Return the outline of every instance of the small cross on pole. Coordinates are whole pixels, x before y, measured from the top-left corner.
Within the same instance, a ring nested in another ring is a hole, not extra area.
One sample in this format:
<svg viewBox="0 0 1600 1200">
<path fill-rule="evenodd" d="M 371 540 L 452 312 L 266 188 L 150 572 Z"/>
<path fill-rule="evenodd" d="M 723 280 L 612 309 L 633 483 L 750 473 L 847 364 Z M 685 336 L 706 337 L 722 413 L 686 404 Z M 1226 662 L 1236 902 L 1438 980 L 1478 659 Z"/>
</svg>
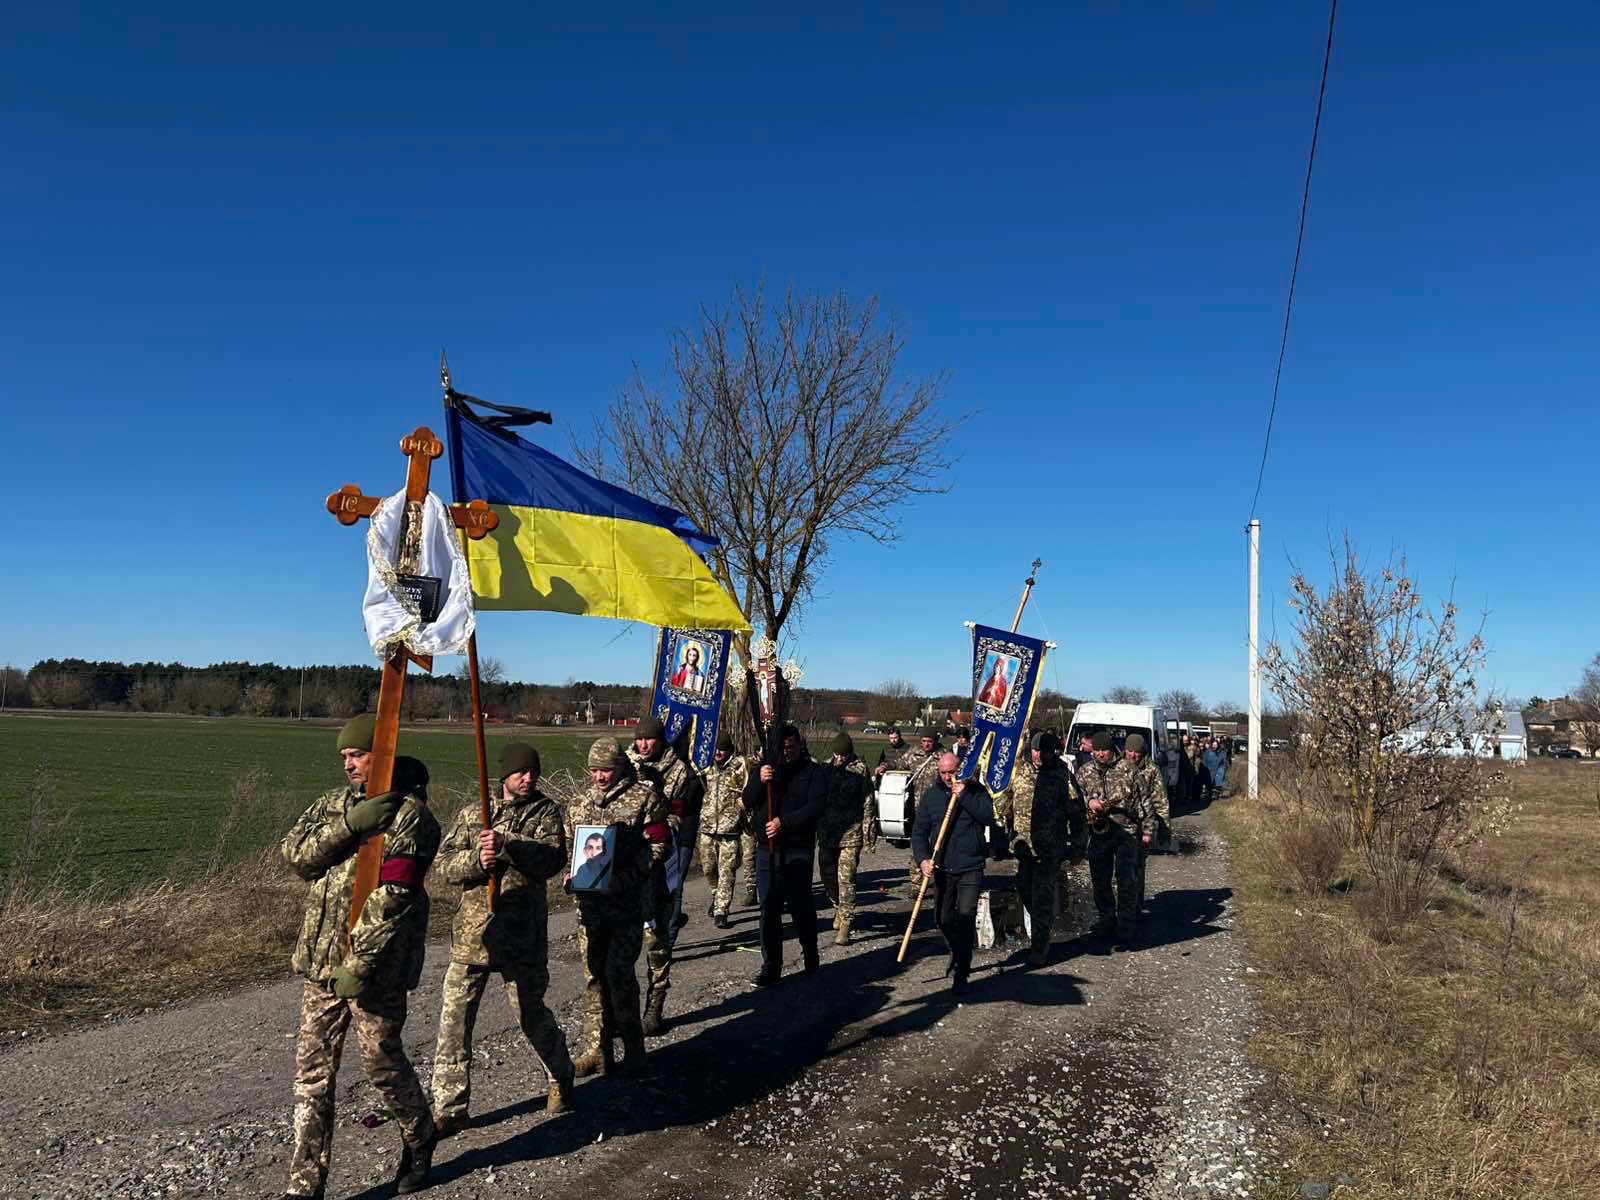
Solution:
<svg viewBox="0 0 1600 1200">
<path fill-rule="evenodd" d="M 386 654 L 382 669 L 367 793 L 372 796 L 390 790 L 397 744 L 406 671 L 410 661 L 426 671 L 432 670 L 432 656 L 415 654 L 399 642 Z M 396 568 L 398 575 L 417 573 L 424 502 L 427 496 L 432 461 L 442 455 L 444 447 L 430 429 L 422 426 L 400 440 L 400 450 L 409 458 L 405 489 L 406 509 L 401 521 Z M 366 836 L 359 847 L 349 917 L 352 929 L 368 895 L 378 886 L 384 840 L 382 832 Z M 346 527 L 374 514 L 382 499 L 364 495 L 356 485 L 348 484 L 327 497 L 326 508 Z M 477 500 L 450 509 L 454 524 L 470 538 L 479 540 L 495 528 L 499 519 L 484 501 Z"/>
</svg>

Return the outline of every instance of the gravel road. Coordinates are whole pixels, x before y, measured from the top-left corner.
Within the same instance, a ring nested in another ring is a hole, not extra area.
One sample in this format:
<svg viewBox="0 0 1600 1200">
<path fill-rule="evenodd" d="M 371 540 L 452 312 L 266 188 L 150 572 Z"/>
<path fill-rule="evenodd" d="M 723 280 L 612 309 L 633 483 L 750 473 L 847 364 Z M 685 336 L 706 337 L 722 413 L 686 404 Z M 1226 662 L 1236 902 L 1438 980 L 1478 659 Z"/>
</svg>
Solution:
<svg viewBox="0 0 1600 1200">
<path fill-rule="evenodd" d="M 1226 852 L 1199 813 L 1175 822 L 1185 853 L 1150 858 L 1148 936 L 1134 953 L 1101 953 L 1080 936 L 1087 900 L 1079 893 L 1048 968 L 1027 971 L 1014 947 L 978 954 L 971 987 L 958 1005 L 947 993 L 942 942 L 924 914 L 906 966 L 893 961 L 910 898 L 902 884 L 906 852 L 882 846 L 862 862 L 860 935 L 843 949 L 825 931 L 822 971 L 767 992 L 752 991 L 754 912 L 739 911 L 732 930 L 716 931 L 705 916 L 705 887 L 695 877 L 668 1007 L 671 1029 L 654 1043 L 647 1078 L 581 1081 L 578 1113 L 550 1118 L 543 1111 L 544 1078 L 496 990 L 486 999 L 477 1024 L 473 1126 L 439 1147 L 430 1194 L 449 1198 L 609 1194 L 633 1197 L 1091 1197 L 1095 1199 L 1246 1196 L 1273 1160 L 1261 1080 L 1244 1057 L 1254 1017 L 1234 925 Z M 56 1199 L 282 1195 L 299 981 L 289 979 L 52 1036 L 35 1036 L 0 1048 L 0 1196 Z M 387 1197 L 400 1140 L 392 1124 L 361 1125 L 377 1106 L 350 1042 L 342 1075 L 330 1197 Z M 578 1031 L 580 979 L 570 913 L 553 918 L 551 1003 L 570 1037 Z M 432 946 L 422 988 L 413 994 L 406 1043 L 425 1080 L 429 1076 L 446 952 Z"/>
</svg>

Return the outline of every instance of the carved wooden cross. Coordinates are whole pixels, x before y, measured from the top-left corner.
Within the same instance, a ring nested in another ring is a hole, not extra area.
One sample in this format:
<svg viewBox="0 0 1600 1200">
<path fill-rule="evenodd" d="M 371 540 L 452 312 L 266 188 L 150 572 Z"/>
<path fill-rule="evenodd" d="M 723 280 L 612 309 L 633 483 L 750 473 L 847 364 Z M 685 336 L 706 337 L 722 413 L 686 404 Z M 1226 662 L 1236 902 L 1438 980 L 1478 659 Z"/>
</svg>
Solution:
<svg viewBox="0 0 1600 1200">
<path fill-rule="evenodd" d="M 432 671 L 432 657 L 414 654 L 399 642 L 386 655 L 382 669 L 367 794 L 375 796 L 391 789 L 407 663 L 414 662 L 425 671 Z M 444 447 L 429 428 L 419 427 L 400 441 L 400 448 L 409 461 L 405 490 L 406 508 L 401 521 L 396 570 L 400 575 L 417 574 L 423 505 L 427 495 L 432 461 L 442 455 Z M 359 848 L 348 923 L 352 929 L 366 899 L 378 883 L 383 856 L 383 833 L 366 836 Z M 364 495 L 356 485 L 348 484 L 327 497 L 326 506 L 341 524 L 349 526 L 375 513 L 382 499 Z M 483 500 L 450 508 L 454 523 L 468 538 L 479 540 L 498 525 L 498 517 Z"/>
</svg>

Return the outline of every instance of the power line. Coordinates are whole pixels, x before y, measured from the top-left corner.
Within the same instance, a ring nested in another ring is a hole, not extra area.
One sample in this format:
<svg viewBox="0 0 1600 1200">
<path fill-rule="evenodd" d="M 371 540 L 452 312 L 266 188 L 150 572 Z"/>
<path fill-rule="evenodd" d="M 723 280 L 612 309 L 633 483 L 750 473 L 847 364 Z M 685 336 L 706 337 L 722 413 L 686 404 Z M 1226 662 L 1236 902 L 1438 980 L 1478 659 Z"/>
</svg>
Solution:
<svg viewBox="0 0 1600 1200">
<path fill-rule="evenodd" d="M 1299 224 L 1269 413 L 1260 465 L 1250 512 L 1251 519 L 1255 517 L 1271 442 L 1286 352 L 1298 273 L 1300 265 L 1308 211 L 1313 169 L 1324 106 L 1336 17 L 1338 0 L 1331 0 L 1325 52 L 1300 212 Z"/>
</svg>

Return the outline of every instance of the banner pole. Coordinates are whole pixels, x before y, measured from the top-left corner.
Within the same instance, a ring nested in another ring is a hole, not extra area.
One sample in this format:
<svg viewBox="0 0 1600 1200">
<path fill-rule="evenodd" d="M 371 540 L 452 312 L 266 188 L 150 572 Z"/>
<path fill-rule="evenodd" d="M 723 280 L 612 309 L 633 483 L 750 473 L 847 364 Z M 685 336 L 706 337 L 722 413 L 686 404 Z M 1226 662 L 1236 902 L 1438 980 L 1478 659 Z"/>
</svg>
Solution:
<svg viewBox="0 0 1600 1200">
<path fill-rule="evenodd" d="M 903 963 L 913 934 L 916 920 L 925 898 L 931 874 L 923 874 L 896 959 L 897 963 Z M 937 862 L 952 822 L 957 803 L 967 781 L 957 780 L 944 814 L 931 855 L 932 861 Z M 1036 581 L 1035 576 L 1043 563 L 1037 557 L 1033 562 L 1022 592 L 1010 631 L 1016 633 Z M 985 751 L 993 744 L 994 732 L 986 732 L 984 749 L 979 752 L 978 761 L 983 761 Z"/>
</svg>

